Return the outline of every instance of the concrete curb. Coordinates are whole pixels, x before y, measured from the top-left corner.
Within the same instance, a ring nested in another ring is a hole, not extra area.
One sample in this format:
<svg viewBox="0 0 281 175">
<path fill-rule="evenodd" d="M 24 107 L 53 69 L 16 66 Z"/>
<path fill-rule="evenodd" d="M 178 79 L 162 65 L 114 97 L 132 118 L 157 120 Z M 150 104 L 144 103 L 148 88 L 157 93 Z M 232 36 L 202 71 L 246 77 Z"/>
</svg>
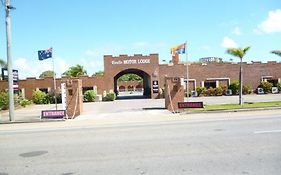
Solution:
<svg viewBox="0 0 281 175">
<path fill-rule="evenodd" d="M 223 109 L 199 111 L 191 111 L 179 113 L 176 114 L 180 115 L 196 114 L 217 113 L 236 112 L 240 112 L 255 111 L 272 110 L 276 110 L 281 109 L 281 106 L 276 106 L 274 107 L 265 107 L 251 108 L 233 109 Z M 67 120 L 61 119 L 48 119 L 50 120 L 43 119 L 45 120 L 35 120 L 17 121 L 12 122 L 8 121 L 4 121 L 0 122 L 0 125 L 18 124 L 31 123 L 37 123 L 60 122 L 64 122 Z M 172 113 L 171 114 L 172 116 Z"/>
<path fill-rule="evenodd" d="M 233 112 L 240 112 L 255 111 L 270 110 L 274 110 L 281 109 L 281 107 L 277 106 L 273 107 L 265 107 L 249 108 L 245 108 L 229 109 L 222 109 L 210 110 L 194 111 L 189 111 L 181 113 L 179 114 L 182 115 L 189 114 L 206 113 L 216 113 Z"/>
<path fill-rule="evenodd" d="M 14 121 L 12 122 L 8 121 L 4 121 L 0 122 L 0 125 L 5 124 L 16 124 L 31 123 L 40 123 L 55 122 L 63 122 L 67 120 L 63 119 L 51 119 L 49 120 L 33 120 L 19 121 Z"/>
</svg>

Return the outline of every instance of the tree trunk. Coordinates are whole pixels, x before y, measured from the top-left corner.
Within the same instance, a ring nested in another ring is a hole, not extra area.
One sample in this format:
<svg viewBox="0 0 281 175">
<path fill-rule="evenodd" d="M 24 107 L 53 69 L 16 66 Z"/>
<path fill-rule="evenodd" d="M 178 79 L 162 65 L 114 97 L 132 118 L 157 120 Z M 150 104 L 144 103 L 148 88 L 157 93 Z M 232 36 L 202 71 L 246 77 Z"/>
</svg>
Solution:
<svg viewBox="0 0 281 175">
<path fill-rule="evenodd" d="M 239 79 L 239 105 L 243 106 L 241 105 L 243 105 L 242 97 L 243 89 L 242 90 L 243 86 L 243 78 L 242 74 L 243 72 L 242 63 L 242 59 L 241 57 L 240 64 Z"/>
</svg>

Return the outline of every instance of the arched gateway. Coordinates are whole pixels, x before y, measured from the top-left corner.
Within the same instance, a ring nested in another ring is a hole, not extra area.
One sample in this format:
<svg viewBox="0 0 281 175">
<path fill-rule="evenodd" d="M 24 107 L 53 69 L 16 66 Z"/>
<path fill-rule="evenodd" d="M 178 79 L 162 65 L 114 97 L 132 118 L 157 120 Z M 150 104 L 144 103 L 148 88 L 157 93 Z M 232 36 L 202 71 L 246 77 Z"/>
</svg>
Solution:
<svg viewBox="0 0 281 175">
<path fill-rule="evenodd" d="M 143 81 L 144 95 L 146 97 L 153 98 L 157 98 L 159 93 L 158 89 L 159 75 L 159 65 L 158 60 L 159 62 L 158 54 L 151 54 L 147 56 L 144 56 L 140 54 L 136 54 L 133 56 L 123 55 L 117 56 L 119 57 L 114 57 L 110 55 L 104 55 L 104 78 L 106 87 L 105 87 L 107 91 L 113 90 L 116 94 L 118 90 L 117 87 L 117 79 L 125 74 L 132 73 L 142 77 Z"/>
</svg>

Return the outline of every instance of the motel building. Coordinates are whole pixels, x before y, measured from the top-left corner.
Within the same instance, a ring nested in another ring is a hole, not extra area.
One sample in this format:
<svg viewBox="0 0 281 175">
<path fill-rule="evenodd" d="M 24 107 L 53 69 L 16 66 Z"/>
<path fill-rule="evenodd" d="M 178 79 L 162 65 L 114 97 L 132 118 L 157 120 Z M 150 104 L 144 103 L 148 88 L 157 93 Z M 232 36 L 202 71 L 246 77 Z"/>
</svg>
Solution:
<svg viewBox="0 0 281 175">
<path fill-rule="evenodd" d="M 196 87 L 211 87 L 215 88 L 221 86 L 229 86 L 232 80 L 239 80 L 239 64 L 232 62 L 223 62 L 219 59 L 212 57 L 202 59 L 197 63 L 184 63 L 179 61 L 178 55 L 174 56 L 169 64 L 159 64 L 159 55 L 157 54 L 144 55 L 140 54 L 136 54 L 131 56 L 127 55 L 120 55 L 115 57 L 111 55 L 104 55 L 104 75 L 92 77 L 86 76 L 76 77 L 83 81 L 82 82 L 83 93 L 84 91 L 92 89 L 100 96 L 106 92 L 114 92 L 117 94 L 124 91 L 140 91 L 143 97 L 155 99 L 160 97 L 161 89 L 164 88 L 164 83 L 165 77 L 177 77 L 184 78 L 185 82 L 187 81 L 187 68 L 188 72 L 189 92 L 195 91 Z M 244 85 L 249 85 L 254 90 L 258 87 L 261 81 L 270 81 L 268 82 L 276 83 L 281 81 L 281 64 L 274 61 L 270 61 L 266 63 L 259 62 L 243 63 L 243 79 Z M 33 91 L 38 90 L 49 92 L 53 90 L 53 77 L 48 77 L 41 79 L 37 79 L 34 77 L 29 77 L 18 82 L 19 90 L 25 98 L 31 100 Z M 118 81 L 118 78 L 129 73 L 136 74 L 142 78 L 142 81 L 138 82 L 122 82 Z M 69 77 L 62 77 L 60 78 L 56 78 L 56 88 L 60 89 L 61 82 L 70 79 Z M 8 85 L 7 81 L 0 80 L 0 90 L 8 90 Z"/>
</svg>

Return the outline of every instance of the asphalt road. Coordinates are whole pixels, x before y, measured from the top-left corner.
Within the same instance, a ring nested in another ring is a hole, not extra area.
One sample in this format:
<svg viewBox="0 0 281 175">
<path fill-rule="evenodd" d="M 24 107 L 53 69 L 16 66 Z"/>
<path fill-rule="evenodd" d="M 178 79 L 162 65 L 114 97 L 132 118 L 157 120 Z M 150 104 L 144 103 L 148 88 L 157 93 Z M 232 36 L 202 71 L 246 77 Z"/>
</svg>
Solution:
<svg viewBox="0 0 281 175">
<path fill-rule="evenodd" d="M 155 122 L 106 125 L 96 125 L 85 127 L 68 127 L 22 130 L 5 130 L 0 132 L 0 175 L 26 174 L 76 175 L 92 174 L 105 175 L 130 175 L 134 174 L 165 175 L 179 175 L 186 174 L 191 175 L 195 174 L 206 175 L 250 174 L 257 175 L 281 175 L 281 113 L 274 111 L 268 111 L 262 114 L 260 112 L 220 114 L 219 118 L 202 117 L 198 120 L 195 115 L 182 120 Z"/>
</svg>

